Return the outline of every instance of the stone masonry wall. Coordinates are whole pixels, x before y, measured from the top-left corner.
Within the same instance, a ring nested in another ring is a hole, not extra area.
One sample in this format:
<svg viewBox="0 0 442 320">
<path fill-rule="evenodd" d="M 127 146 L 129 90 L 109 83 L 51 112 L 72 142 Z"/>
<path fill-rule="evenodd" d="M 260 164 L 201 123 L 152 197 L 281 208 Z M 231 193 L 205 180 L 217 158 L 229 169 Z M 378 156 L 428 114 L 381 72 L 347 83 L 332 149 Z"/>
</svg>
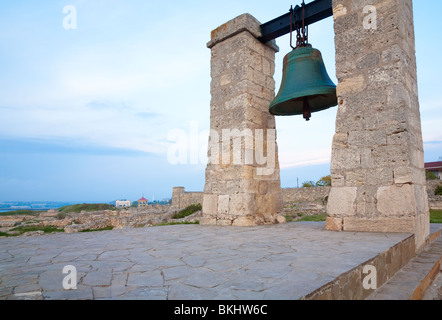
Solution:
<svg viewBox="0 0 442 320">
<path fill-rule="evenodd" d="M 173 190 L 172 200 L 172 204 L 171 205 L 173 209 L 183 209 L 193 204 L 202 204 L 203 202 L 203 192 L 186 192 L 184 187 L 174 187 Z"/>
<path fill-rule="evenodd" d="M 438 180 L 434 181 L 427 181 L 427 191 L 429 199 L 429 203 L 430 209 L 441 210 L 442 210 L 442 195 L 435 195 L 435 190 L 438 186 L 442 186 L 442 181 Z"/>
<path fill-rule="evenodd" d="M 244 14 L 226 23 L 212 31 L 208 46 L 211 50 L 211 108 L 210 121 L 211 131 L 208 152 L 209 163 L 206 168 L 206 180 L 204 192 L 202 225 L 219 225 L 250 226 L 281 222 L 282 201 L 276 140 L 275 119 L 269 112 L 269 105 L 274 97 L 275 83 L 273 78 L 275 53 L 279 50 L 274 43 L 264 44 L 257 39 L 261 34 L 260 29 L 261 23 L 249 14 Z M 262 139 L 258 141 L 259 134 Z"/>
<path fill-rule="evenodd" d="M 315 202 L 322 203 L 326 203 L 331 189 L 331 187 L 315 187 L 311 188 L 281 188 L 283 203 L 285 205 L 301 203 L 311 203 Z M 175 187 L 173 192 L 172 201 L 172 209 L 183 209 L 190 205 L 204 202 L 203 201 L 204 192 L 186 192 L 184 187 Z M 429 205 L 430 209 L 442 209 L 442 196 L 434 196 L 435 189 L 438 185 L 442 185 L 442 181 L 427 181 L 427 190 L 429 197 Z M 0 221 L 1 223 L 1 216 Z"/>
<path fill-rule="evenodd" d="M 418 98 L 412 0 L 333 0 L 336 58 L 338 109 L 335 135 L 333 140 L 331 165 L 332 185 L 327 208 L 327 230 L 336 230 L 379 232 L 409 232 L 415 234 L 416 248 L 420 247 L 429 235 L 429 210 L 425 179 L 422 134 Z"/>
<path fill-rule="evenodd" d="M 442 181 L 438 180 L 431 180 L 427 181 L 427 189 L 428 197 L 431 199 L 437 199 L 442 196 L 437 196 L 434 194 L 436 189 L 438 186 L 442 186 Z"/>
<path fill-rule="evenodd" d="M 282 198 L 283 204 L 287 204 L 305 202 L 323 202 L 328 195 L 330 191 L 330 187 L 315 187 L 313 188 L 289 188 L 281 189 L 282 193 Z M 190 205 L 194 204 L 203 203 L 203 192 L 186 192 L 184 187 L 173 187 L 172 204 L 172 209 L 181 209 L 185 208 Z"/>
<path fill-rule="evenodd" d="M 330 191 L 330 187 L 313 187 L 311 188 L 288 188 L 282 189 L 284 203 L 310 202 L 319 201 L 324 201 L 326 197 L 328 197 Z"/>
</svg>

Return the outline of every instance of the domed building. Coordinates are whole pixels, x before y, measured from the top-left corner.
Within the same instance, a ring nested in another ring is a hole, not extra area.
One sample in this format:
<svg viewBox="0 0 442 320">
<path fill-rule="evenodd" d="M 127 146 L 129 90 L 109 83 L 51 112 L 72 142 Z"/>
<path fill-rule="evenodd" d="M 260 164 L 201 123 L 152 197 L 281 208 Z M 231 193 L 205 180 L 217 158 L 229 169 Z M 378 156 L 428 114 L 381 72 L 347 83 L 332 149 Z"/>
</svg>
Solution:
<svg viewBox="0 0 442 320">
<path fill-rule="evenodd" d="M 144 196 L 138 200 L 138 207 L 143 207 L 148 206 L 148 200 L 144 198 Z"/>
</svg>

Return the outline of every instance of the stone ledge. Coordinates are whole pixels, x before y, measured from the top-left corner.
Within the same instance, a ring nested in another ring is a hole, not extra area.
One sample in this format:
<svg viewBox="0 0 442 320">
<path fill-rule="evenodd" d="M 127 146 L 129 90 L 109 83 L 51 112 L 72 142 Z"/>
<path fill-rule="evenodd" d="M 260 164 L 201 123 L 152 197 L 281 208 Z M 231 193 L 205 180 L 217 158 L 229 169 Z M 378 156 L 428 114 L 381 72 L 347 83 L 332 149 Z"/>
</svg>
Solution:
<svg viewBox="0 0 442 320">
<path fill-rule="evenodd" d="M 415 227 L 416 222 L 414 217 L 382 217 L 370 219 L 366 219 L 355 217 L 343 217 L 343 231 L 364 232 L 383 232 L 406 233 L 414 233 Z"/>
<path fill-rule="evenodd" d="M 440 230 L 432 234 L 439 237 L 428 245 L 420 254 L 415 257 L 386 283 L 366 299 L 370 300 L 421 300 L 425 293 L 441 270 L 442 256 L 442 237 L 440 237 Z"/>
<path fill-rule="evenodd" d="M 207 43 L 207 47 L 210 49 L 214 47 L 217 44 L 242 32 L 246 31 L 253 35 L 256 39 L 257 38 L 261 37 L 261 32 L 260 28 L 261 24 L 258 20 L 251 15 L 247 13 L 245 13 L 229 21 L 215 29 L 211 33 L 211 40 Z M 274 40 L 273 40 L 266 43 L 266 45 L 272 48 L 277 52 L 279 52 L 279 48 Z"/>
<path fill-rule="evenodd" d="M 378 286 L 382 285 L 395 275 L 401 268 L 407 264 L 414 255 L 414 234 L 371 259 L 366 262 L 339 276 L 337 278 L 311 293 L 303 297 L 302 300 L 363 300 L 369 297 L 373 294 L 374 290 L 367 290 L 363 288 L 362 283 L 364 277 L 363 270 L 364 266 L 368 265 L 372 265 L 376 267 L 377 271 Z"/>
<path fill-rule="evenodd" d="M 328 216 L 326 224 L 325 230 L 330 231 L 362 232 L 377 232 L 384 233 L 382 232 L 403 233 L 414 233 L 414 227 L 416 222 L 414 217 L 383 217 L 371 218 L 349 217 L 344 217 Z"/>
</svg>

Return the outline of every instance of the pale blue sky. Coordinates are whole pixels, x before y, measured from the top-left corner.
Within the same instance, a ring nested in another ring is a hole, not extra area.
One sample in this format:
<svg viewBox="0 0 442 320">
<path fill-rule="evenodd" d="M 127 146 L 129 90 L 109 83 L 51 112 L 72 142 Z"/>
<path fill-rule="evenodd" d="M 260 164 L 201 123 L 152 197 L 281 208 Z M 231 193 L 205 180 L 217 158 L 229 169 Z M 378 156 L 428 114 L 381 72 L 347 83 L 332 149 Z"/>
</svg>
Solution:
<svg viewBox="0 0 442 320">
<path fill-rule="evenodd" d="M 137 199 L 143 195 L 150 200 L 171 197 L 172 186 L 183 186 L 190 190 L 201 191 L 204 186 L 205 165 L 169 165 L 166 152 L 171 145 L 167 138 L 170 130 L 179 129 L 189 132 L 196 122 L 199 132 L 209 129 L 210 95 L 210 50 L 206 47 L 212 29 L 243 13 L 250 13 L 263 23 L 287 12 L 292 3 L 285 1 L 210 1 L 80 0 L 16 1 L 0 1 L 0 200 L 109 201 L 121 198 Z M 442 93 L 440 86 L 441 18 L 442 2 L 437 0 L 418 0 L 414 2 L 419 91 L 426 161 L 435 161 L 442 155 Z M 336 113 L 335 108 L 314 115 L 308 124 L 300 117 L 277 118 L 282 187 L 296 186 L 296 181 L 315 180 L 329 173 L 329 163 Z M 335 82 L 333 19 L 329 18 L 310 27 L 310 42 L 322 52 L 329 74 Z M 281 50 L 277 55 L 275 81 L 278 90 L 281 77 L 282 59 L 289 50 L 288 35 L 276 40 Z M 63 29 L 63 8 L 66 4 L 77 7 L 77 30 Z"/>
</svg>

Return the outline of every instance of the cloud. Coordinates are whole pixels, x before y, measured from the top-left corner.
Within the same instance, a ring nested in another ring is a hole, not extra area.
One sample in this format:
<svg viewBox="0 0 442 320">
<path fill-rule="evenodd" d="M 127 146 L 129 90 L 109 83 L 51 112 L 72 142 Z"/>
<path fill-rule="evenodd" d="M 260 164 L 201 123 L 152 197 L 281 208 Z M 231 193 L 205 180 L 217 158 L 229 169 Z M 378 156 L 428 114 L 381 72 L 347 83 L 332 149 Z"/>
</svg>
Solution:
<svg viewBox="0 0 442 320">
<path fill-rule="evenodd" d="M 316 150 L 312 150 L 308 150 L 300 152 L 280 152 L 279 157 L 280 165 L 281 169 L 285 169 L 303 167 L 311 166 L 330 163 L 331 159 L 330 154 L 330 149 L 322 149 Z"/>
<path fill-rule="evenodd" d="M 152 118 L 156 118 L 160 116 L 161 116 L 161 114 L 153 112 L 139 112 L 135 114 L 135 116 L 143 118 L 151 119 Z"/>
<path fill-rule="evenodd" d="M 425 140 L 424 145 L 435 145 L 442 144 L 442 141 L 426 141 Z"/>
<path fill-rule="evenodd" d="M 1 109 L 3 122 L 0 128 L 0 136 L 18 139 L 38 139 L 57 142 L 59 140 L 80 141 L 84 144 L 99 145 L 103 147 L 134 150 L 165 155 L 168 145 L 164 140 L 167 134 L 167 129 L 176 126 L 173 119 L 164 124 L 160 113 L 144 111 L 125 102 L 114 102 L 110 100 L 94 100 L 83 105 L 71 102 L 59 107 L 14 107 Z"/>
<path fill-rule="evenodd" d="M 97 110 L 112 110 L 123 111 L 127 111 L 131 109 L 126 103 L 122 102 L 112 102 L 108 100 L 97 100 L 89 102 L 86 106 L 89 108 Z"/>
<path fill-rule="evenodd" d="M 0 137 L 0 154 L 70 154 L 76 154 L 102 156 L 116 156 L 127 157 L 152 156 L 152 153 L 144 152 L 139 150 L 119 148 L 91 144 L 86 141 L 82 141 L 77 139 L 64 139 L 60 138 L 56 139 L 24 139 Z"/>
</svg>

